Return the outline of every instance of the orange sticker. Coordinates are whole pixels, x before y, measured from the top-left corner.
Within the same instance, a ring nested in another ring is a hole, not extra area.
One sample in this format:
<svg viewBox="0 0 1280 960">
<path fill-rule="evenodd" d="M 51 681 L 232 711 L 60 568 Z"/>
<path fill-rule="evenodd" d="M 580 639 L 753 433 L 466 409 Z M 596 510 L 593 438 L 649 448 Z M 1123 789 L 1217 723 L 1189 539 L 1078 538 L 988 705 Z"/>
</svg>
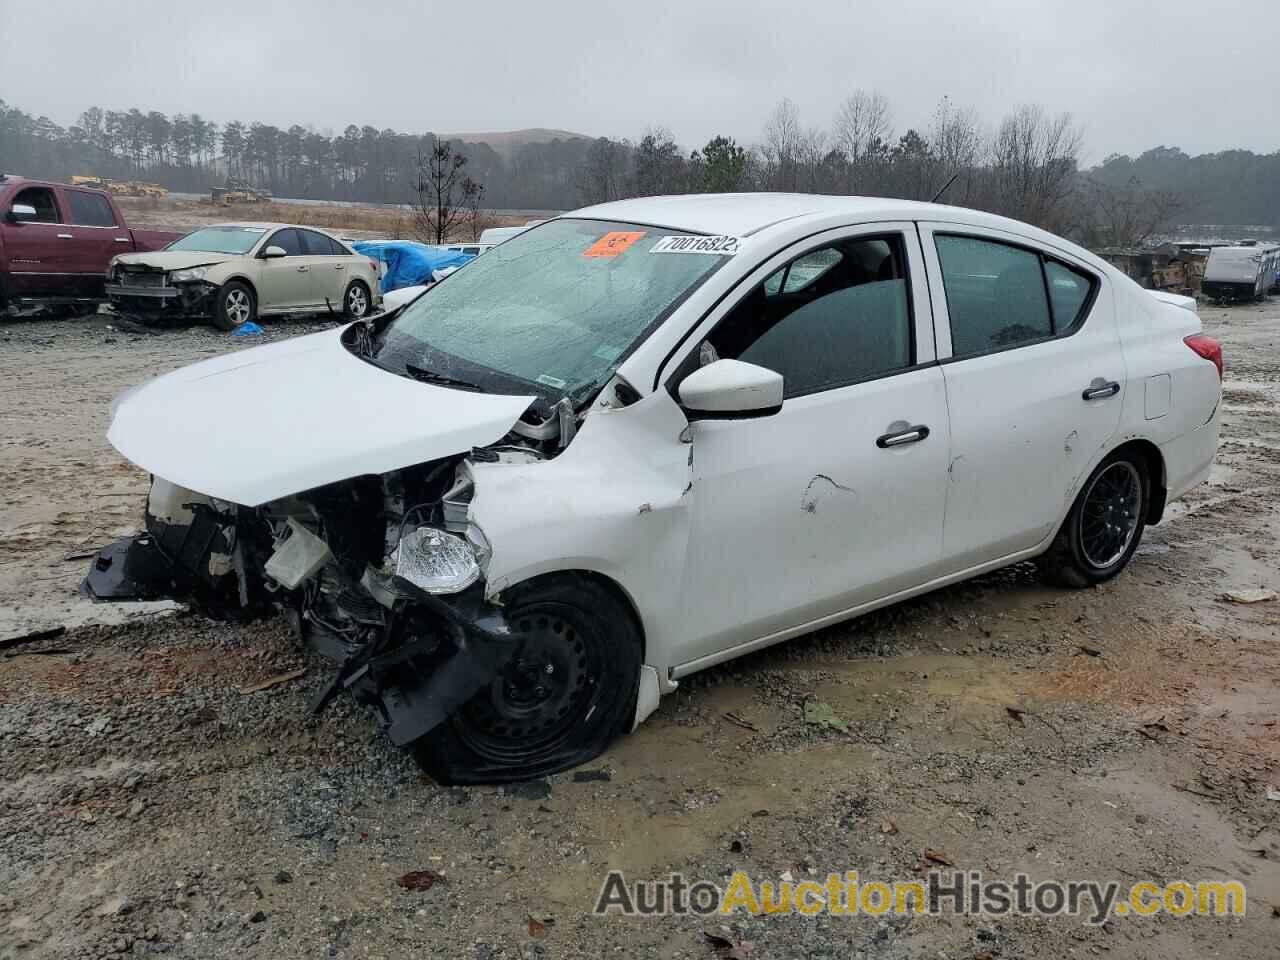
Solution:
<svg viewBox="0 0 1280 960">
<path fill-rule="evenodd" d="M 604 235 L 594 243 L 583 253 L 583 257 L 600 258 L 609 258 L 616 257 L 645 236 L 645 231 L 612 231 Z"/>
</svg>

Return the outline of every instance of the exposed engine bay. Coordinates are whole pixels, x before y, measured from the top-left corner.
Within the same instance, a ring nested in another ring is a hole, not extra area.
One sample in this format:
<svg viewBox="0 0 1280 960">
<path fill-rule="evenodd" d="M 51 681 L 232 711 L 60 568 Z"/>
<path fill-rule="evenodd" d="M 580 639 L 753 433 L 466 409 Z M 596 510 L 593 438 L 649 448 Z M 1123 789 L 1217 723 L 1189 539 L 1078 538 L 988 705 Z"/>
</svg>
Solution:
<svg viewBox="0 0 1280 960">
<path fill-rule="evenodd" d="M 283 614 L 306 645 L 338 664 L 334 676 L 309 706 L 316 713 L 344 690 L 376 710 L 394 744 L 410 748 L 490 684 L 505 692 L 485 707 L 500 730 L 510 703 L 525 713 L 574 693 L 559 688 L 572 678 L 549 659 L 525 662 L 517 654 L 537 642 L 518 636 L 499 597 L 486 597 L 484 570 L 491 551 L 482 531 L 468 519 L 474 484 L 470 468 L 474 462 L 530 464 L 556 456 L 573 438 L 579 418 L 566 403 L 542 419 L 530 409 L 500 442 L 465 454 L 399 469 L 380 476 L 362 475 L 252 507 L 215 499 L 153 476 L 143 533 L 105 546 L 94 560 L 81 589 L 92 599 L 106 601 L 173 598 L 217 619 L 243 619 Z M 450 769 L 438 763 L 429 769 L 438 779 L 455 782 L 496 782 L 513 776 L 500 762 L 489 768 Z M 548 773 L 583 760 L 577 753 L 537 758 L 534 772 Z"/>
</svg>

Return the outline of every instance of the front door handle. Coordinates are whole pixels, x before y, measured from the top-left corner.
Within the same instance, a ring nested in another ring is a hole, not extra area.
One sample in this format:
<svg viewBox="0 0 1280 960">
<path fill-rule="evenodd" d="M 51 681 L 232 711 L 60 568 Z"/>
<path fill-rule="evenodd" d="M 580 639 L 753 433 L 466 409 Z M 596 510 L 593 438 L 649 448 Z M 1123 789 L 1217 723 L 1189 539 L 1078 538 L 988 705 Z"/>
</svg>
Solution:
<svg viewBox="0 0 1280 960">
<path fill-rule="evenodd" d="M 903 445 L 918 442 L 928 437 L 930 430 L 926 425 L 914 425 L 900 431 L 885 434 L 876 439 L 877 447 L 884 449 Z"/>
<path fill-rule="evenodd" d="M 337 270 L 341 271 L 341 270 L 345 269 L 345 264 L 335 264 L 333 269 Z"/>
<path fill-rule="evenodd" d="M 1089 401 L 1113 396 L 1120 392 L 1120 384 L 1113 381 L 1105 382 L 1099 377 L 1082 392 L 1082 400 Z"/>
<path fill-rule="evenodd" d="M 74 239 L 74 236 L 71 234 L 64 233 L 60 233 L 56 235 L 58 239 Z"/>
<path fill-rule="evenodd" d="M 309 269 L 309 267 L 305 265 L 299 265 L 297 268 L 298 272 L 307 272 Z"/>
<path fill-rule="evenodd" d="M 125 237 L 116 237 L 113 242 L 120 243 L 130 243 L 129 238 Z"/>
</svg>

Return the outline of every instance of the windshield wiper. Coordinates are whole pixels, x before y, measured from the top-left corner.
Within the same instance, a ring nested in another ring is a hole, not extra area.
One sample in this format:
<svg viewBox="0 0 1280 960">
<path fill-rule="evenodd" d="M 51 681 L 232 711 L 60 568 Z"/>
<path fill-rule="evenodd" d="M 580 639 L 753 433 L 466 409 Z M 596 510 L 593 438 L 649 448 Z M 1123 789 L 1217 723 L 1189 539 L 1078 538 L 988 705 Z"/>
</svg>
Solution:
<svg viewBox="0 0 1280 960">
<path fill-rule="evenodd" d="M 452 377 L 406 362 L 405 367 L 405 373 L 412 378 L 419 381 L 437 385 L 454 387 L 477 392 L 484 392 L 484 388 L 477 384 L 464 380 Z"/>
</svg>

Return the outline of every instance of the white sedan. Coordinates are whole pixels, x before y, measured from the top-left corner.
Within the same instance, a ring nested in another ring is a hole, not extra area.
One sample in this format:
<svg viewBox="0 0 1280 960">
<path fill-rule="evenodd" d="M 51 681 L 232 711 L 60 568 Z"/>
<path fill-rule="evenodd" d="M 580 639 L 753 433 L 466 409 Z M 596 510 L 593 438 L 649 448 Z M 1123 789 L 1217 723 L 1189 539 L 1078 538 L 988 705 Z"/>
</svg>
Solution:
<svg viewBox="0 0 1280 960">
<path fill-rule="evenodd" d="M 637 199 L 588 208 L 550 221 L 509 240 L 396 311 L 334 330 L 205 361 L 157 378 L 116 401 L 108 438 L 123 455 L 154 475 L 144 535 L 103 548 L 84 584 L 99 599 L 172 595 L 224 617 L 284 612 L 309 644 L 339 662 L 330 692 L 350 690 L 381 713 L 393 741 L 410 747 L 441 781 L 490 782 L 535 777 L 586 761 L 644 718 L 694 671 L 1015 561 L 1037 557 L 1054 580 L 1075 587 L 1115 577 L 1171 501 L 1207 477 L 1218 440 L 1222 357 L 1187 298 L 1149 293 L 1085 249 L 1022 223 L 959 208 L 880 199 L 758 194 Z"/>
</svg>

